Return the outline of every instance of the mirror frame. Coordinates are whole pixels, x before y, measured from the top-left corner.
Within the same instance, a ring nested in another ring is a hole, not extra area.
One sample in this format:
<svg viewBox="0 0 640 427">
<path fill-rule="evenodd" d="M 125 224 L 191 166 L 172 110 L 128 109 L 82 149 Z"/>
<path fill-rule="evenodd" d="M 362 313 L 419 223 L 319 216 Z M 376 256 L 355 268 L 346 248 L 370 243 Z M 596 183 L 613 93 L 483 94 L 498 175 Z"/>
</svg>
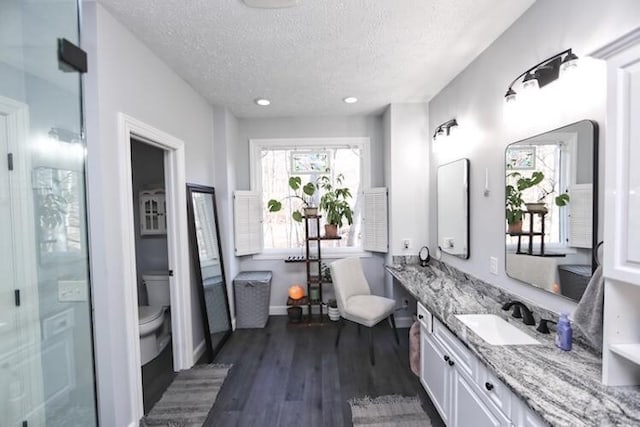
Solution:
<svg viewBox="0 0 640 427">
<path fill-rule="evenodd" d="M 437 204 L 436 209 L 436 236 L 438 245 L 437 247 L 440 252 L 463 259 L 470 259 L 470 174 L 470 162 L 468 158 L 462 158 L 450 162 L 439 165 L 436 172 L 436 200 Z M 439 208 L 440 180 L 438 175 L 441 168 L 443 167 L 452 165 L 459 162 L 463 162 L 465 177 L 464 175 L 465 207 L 465 219 L 464 224 L 466 228 L 465 237 L 466 253 L 459 255 L 448 252 L 440 246 L 440 227 Z"/>
<path fill-rule="evenodd" d="M 232 332 L 232 327 L 226 279 L 223 260 L 219 229 L 215 192 L 213 187 L 187 183 L 187 214 L 189 234 L 189 243 L 194 270 L 198 285 L 198 291 L 200 303 L 203 327 L 207 350 L 208 362 L 212 363 L 215 356 L 220 350 Z M 213 212 L 213 216 L 215 223 L 215 229 L 220 262 L 220 266 L 226 310 L 226 315 L 229 327 L 220 341 L 214 348 L 212 343 L 205 297 L 199 251 L 195 225 L 195 214 L 193 204 L 193 193 L 202 193 L 212 195 Z"/>
<path fill-rule="evenodd" d="M 531 139 L 540 137 L 546 134 L 556 132 L 568 127 L 587 122 L 592 126 L 593 151 L 592 168 L 593 173 L 592 190 L 592 232 L 591 253 L 590 255 L 592 276 L 599 264 L 597 254 L 599 238 L 598 239 L 599 221 L 599 167 L 599 127 L 598 122 L 588 119 L 583 119 L 552 129 L 548 130 L 508 144 L 505 147 L 504 159 L 506 159 L 506 154 L 510 147 L 514 144 L 525 142 Z M 504 261 L 505 275 L 510 278 L 537 288 L 546 292 L 548 291 L 518 278 L 513 277 L 508 274 L 507 257 L 507 246 L 505 241 L 505 252 Z M 576 300 L 560 293 L 548 292 L 554 295 L 576 302 Z M 504 169 L 504 185 L 506 188 L 507 180 L 507 173 Z M 504 210 L 503 224 L 506 224 L 506 210 Z M 506 194 L 503 193 L 503 204 L 506 200 Z"/>
</svg>

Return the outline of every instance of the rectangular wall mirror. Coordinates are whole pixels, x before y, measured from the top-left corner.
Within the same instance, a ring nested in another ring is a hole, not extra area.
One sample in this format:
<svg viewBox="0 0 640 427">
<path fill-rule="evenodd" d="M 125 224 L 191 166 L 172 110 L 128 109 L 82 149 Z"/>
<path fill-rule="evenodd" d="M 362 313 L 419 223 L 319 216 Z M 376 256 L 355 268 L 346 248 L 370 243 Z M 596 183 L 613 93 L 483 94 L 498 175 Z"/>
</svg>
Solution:
<svg viewBox="0 0 640 427">
<path fill-rule="evenodd" d="M 438 247 L 442 252 L 465 259 L 469 259 L 469 159 L 461 159 L 450 163 L 439 166 L 437 173 L 437 225 Z"/>
<path fill-rule="evenodd" d="M 513 278 L 576 301 L 580 299 L 596 267 L 596 257 L 594 253 L 597 243 L 597 187 L 598 169 L 597 126 L 595 122 L 585 120 L 508 145 L 505 152 L 506 250 L 506 273 Z"/>
<path fill-rule="evenodd" d="M 199 293 L 207 349 L 208 361 L 212 362 L 215 356 L 231 333 L 231 324 L 220 240 L 214 188 L 192 184 L 187 184 L 187 204 L 191 251 Z"/>
</svg>

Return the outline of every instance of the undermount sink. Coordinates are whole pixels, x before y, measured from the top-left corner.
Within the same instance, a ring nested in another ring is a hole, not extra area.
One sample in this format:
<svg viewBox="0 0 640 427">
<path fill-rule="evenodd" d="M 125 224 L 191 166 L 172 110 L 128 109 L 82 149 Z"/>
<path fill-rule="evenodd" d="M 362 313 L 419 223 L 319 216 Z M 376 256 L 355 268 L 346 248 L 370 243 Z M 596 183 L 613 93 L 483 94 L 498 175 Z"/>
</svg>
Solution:
<svg viewBox="0 0 640 427">
<path fill-rule="evenodd" d="M 541 343 L 500 317 L 492 314 L 468 314 L 466 315 L 456 315 L 455 317 L 468 327 L 481 338 L 488 343 L 492 345 L 535 345 Z"/>
</svg>

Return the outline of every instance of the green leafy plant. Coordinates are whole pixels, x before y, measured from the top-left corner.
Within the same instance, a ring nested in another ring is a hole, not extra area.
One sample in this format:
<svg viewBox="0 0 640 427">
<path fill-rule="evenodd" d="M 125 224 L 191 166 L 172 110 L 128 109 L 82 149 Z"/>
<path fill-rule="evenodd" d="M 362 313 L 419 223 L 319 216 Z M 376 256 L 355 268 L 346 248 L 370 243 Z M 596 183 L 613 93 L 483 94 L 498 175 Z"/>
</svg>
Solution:
<svg viewBox="0 0 640 427">
<path fill-rule="evenodd" d="M 43 196 L 40 206 L 40 223 L 43 228 L 48 229 L 53 229 L 64 223 L 64 216 L 67 212 L 68 201 L 63 196 L 50 193 Z"/>
<path fill-rule="evenodd" d="M 513 224 L 522 220 L 524 213 L 522 207 L 525 203 L 521 194 L 528 189 L 540 185 L 544 180 L 544 174 L 539 171 L 534 171 L 530 177 L 524 177 L 521 173 L 513 171 L 507 175 L 507 179 L 511 178 L 511 181 L 515 180 L 515 184 L 507 184 L 505 192 L 506 198 L 506 218 L 508 224 Z M 568 193 L 563 193 L 555 197 L 554 201 L 557 206 L 565 206 L 569 203 L 570 197 Z M 547 190 L 542 187 L 537 202 L 541 202 L 555 190 Z"/>
<path fill-rule="evenodd" d="M 300 200 L 304 208 L 313 207 L 313 200 L 312 198 L 318 187 L 316 182 L 308 182 L 303 185 L 302 180 L 299 176 L 293 176 L 289 178 L 288 183 L 289 187 L 293 190 L 294 194 L 286 198 L 294 198 Z M 267 202 L 267 207 L 269 212 L 279 212 L 282 208 L 282 202 L 275 199 L 272 199 Z M 303 213 L 298 209 L 297 209 L 292 212 L 292 217 L 296 222 L 301 222 L 303 218 Z"/>
<path fill-rule="evenodd" d="M 350 226 L 353 222 L 353 212 L 348 201 L 352 196 L 350 190 L 346 187 L 342 187 L 344 179 L 343 174 L 336 175 L 335 182 L 325 174 L 318 179 L 318 185 L 323 191 L 319 205 L 320 210 L 326 212 L 326 222 L 341 228 L 345 220 Z"/>
</svg>

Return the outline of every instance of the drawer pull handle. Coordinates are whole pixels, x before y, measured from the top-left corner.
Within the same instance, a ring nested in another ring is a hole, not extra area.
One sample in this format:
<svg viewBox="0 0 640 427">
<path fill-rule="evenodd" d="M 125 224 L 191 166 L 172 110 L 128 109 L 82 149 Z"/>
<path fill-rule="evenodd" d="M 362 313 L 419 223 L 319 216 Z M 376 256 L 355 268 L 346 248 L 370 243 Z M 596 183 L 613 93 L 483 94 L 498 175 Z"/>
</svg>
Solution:
<svg viewBox="0 0 640 427">
<path fill-rule="evenodd" d="M 488 382 L 487 383 L 486 381 L 485 386 L 488 391 L 490 391 L 494 388 L 493 384 L 492 384 Z"/>
<path fill-rule="evenodd" d="M 422 320 L 424 317 L 422 314 L 419 314 L 418 317 L 418 319 Z"/>
<path fill-rule="evenodd" d="M 450 359 L 448 355 L 445 355 L 444 358 L 445 361 L 449 361 Z"/>
<path fill-rule="evenodd" d="M 449 360 L 448 362 L 449 366 L 454 366 L 455 362 L 453 360 Z"/>
</svg>

